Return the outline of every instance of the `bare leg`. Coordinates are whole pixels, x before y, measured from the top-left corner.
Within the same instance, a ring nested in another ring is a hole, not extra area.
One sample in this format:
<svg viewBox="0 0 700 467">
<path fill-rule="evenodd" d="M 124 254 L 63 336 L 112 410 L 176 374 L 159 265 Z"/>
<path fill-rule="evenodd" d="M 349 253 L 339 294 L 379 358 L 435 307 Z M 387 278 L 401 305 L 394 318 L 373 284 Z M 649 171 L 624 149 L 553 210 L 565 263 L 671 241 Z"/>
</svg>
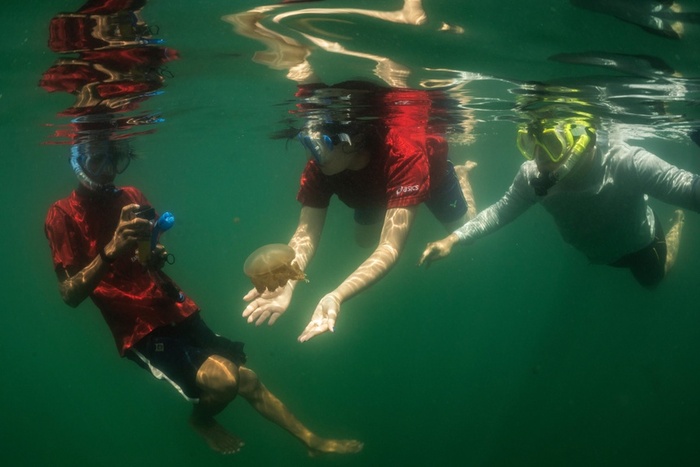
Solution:
<svg viewBox="0 0 700 467">
<path fill-rule="evenodd" d="M 476 216 L 477 212 L 473 191 L 468 176 L 472 169 L 477 166 L 477 163 L 472 161 L 467 161 L 462 165 L 455 166 L 455 172 L 458 178 L 464 197 L 468 204 L 467 220 L 471 219 Z"/>
<path fill-rule="evenodd" d="M 673 224 L 666 237 L 667 254 L 666 257 L 665 272 L 668 273 L 668 272 L 674 264 L 677 258 L 681 236 L 682 228 L 684 224 L 684 214 L 682 210 L 674 210 Z"/>
<path fill-rule="evenodd" d="M 363 448 L 363 444 L 356 440 L 340 440 L 320 438 L 303 425 L 287 408 L 284 404 L 271 393 L 259 380 L 256 374 L 248 368 L 239 367 L 240 379 L 240 394 L 264 417 L 288 431 L 305 445 L 312 456 L 322 453 L 338 453 L 342 454 L 359 452 Z"/>
<path fill-rule="evenodd" d="M 245 443 L 234 435 L 225 430 L 213 417 L 219 413 L 235 398 L 238 390 L 239 371 L 233 363 L 222 357 L 214 355 L 206 360 L 197 373 L 197 384 L 203 390 L 199 403 L 195 404 L 190 419 L 190 423 L 195 432 L 202 436 L 212 449 L 223 454 L 231 454 L 239 451 Z"/>
</svg>

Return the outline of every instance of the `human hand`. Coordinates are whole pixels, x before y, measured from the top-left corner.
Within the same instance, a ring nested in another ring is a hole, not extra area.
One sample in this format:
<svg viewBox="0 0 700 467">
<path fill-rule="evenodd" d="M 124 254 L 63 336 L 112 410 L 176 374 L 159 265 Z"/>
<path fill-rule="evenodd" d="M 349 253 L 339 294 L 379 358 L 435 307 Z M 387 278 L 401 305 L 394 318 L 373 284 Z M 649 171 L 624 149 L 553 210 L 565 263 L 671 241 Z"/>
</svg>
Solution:
<svg viewBox="0 0 700 467">
<path fill-rule="evenodd" d="M 447 237 L 436 242 L 430 243 L 427 245 L 418 263 L 419 267 L 426 263 L 426 269 L 430 264 L 433 261 L 445 258 L 450 254 L 453 247 L 460 239 L 454 234 L 452 234 Z"/>
<path fill-rule="evenodd" d="M 162 244 L 157 244 L 155 248 L 153 249 L 148 265 L 150 269 L 158 270 L 162 269 L 165 263 L 169 262 L 172 264 L 173 261 L 169 261 L 170 255 Z"/>
<path fill-rule="evenodd" d="M 274 324 L 279 317 L 285 312 L 290 303 L 293 291 L 293 287 L 289 282 L 283 287 L 271 291 L 259 292 L 254 288 L 249 291 L 242 299 L 251 303 L 243 311 L 242 316 L 247 319 L 248 324 L 254 322 L 258 326 L 268 320 L 269 325 Z"/>
<path fill-rule="evenodd" d="M 114 258 L 118 257 L 126 253 L 132 253 L 137 243 L 138 239 L 150 236 L 150 232 L 152 227 L 150 222 L 145 219 L 134 217 L 134 213 L 141 207 L 137 204 L 129 204 L 122 208 L 119 222 L 116 228 L 112 239 L 105 247 L 105 252 L 109 257 Z"/>
<path fill-rule="evenodd" d="M 318 335 L 327 331 L 334 332 L 336 319 L 340 310 L 340 302 L 333 294 L 328 294 L 321 299 L 314 312 L 311 320 L 303 332 L 298 338 L 299 342 L 305 342 Z"/>
</svg>

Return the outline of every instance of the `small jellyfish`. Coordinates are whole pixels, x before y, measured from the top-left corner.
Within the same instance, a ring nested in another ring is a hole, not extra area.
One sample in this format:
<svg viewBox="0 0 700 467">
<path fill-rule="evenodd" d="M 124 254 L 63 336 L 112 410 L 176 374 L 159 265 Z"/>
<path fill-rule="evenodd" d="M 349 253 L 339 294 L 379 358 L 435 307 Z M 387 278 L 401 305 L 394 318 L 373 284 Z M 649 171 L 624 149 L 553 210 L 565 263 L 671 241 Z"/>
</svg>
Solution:
<svg viewBox="0 0 700 467">
<path fill-rule="evenodd" d="M 296 263 L 293 262 L 295 255 L 294 251 L 290 246 L 283 244 L 270 244 L 259 248 L 249 255 L 244 264 L 244 273 L 248 276 L 258 292 L 262 294 L 265 290 L 272 291 L 283 286 L 290 280 L 306 280 L 306 276 Z"/>
</svg>

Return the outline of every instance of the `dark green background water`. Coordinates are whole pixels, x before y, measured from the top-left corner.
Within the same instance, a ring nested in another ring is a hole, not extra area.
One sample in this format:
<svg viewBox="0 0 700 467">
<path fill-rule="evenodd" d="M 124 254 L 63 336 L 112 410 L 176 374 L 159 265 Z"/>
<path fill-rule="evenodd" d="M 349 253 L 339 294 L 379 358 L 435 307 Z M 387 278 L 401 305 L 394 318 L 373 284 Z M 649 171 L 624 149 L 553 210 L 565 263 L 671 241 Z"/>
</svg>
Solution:
<svg viewBox="0 0 700 467">
<path fill-rule="evenodd" d="M 316 259 L 307 272 L 311 283 L 299 286 L 291 308 L 273 327 L 251 327 L 242 320 L 243 295 L 251 286 L 241 271 L 244 259 L 259 245 L 287 241 L 296 225 L 299 208 L 294 198 L 304 158 L 298 147 L 266 137 L 283 117 L 296 86 L 280 72 L 252 62 L 251 56 L 263 46 L 236 34 L 220 17 L 256 6 L 256 1 L 150 1 L 143 17 L 160 27 L 160 36 L 181 53 L 163 93 L 142 105 L 166 117 L 154 133 L 135 140 L 140 156 L 119 181 L 140 187 L 158 209 L 174 211 L 178 224 L 163 240 L 178 259 L 168 270 L 203 309 L 207 321 L 217 332 L 246 342 L 250 367 L 319 435 L 360 438 L 367 444 L 356 456 L 309 459 L 300 444 L 238 400 L 219 419 L 248 442 L 233 458 L 210 452 L 185 424 L 190 409 L 177 393 L 116 354 L 110 334 L 92 303 L 72 309 L 61 303 L 42 226 L 47 207 L 74 187 L 65 146 L 47 145 L 55 126 L 66 123 L 55 115 L 73 102 L 71 96 L 45 93 L 36 83 L 57 56 L 46 47 L 49 20 L 60 11 L 76 11 L 81 2 L 7 2 L 0 23 L 0 97 L 2 290 L 5 301 L 0 336 L 0 464 L 6 466 L 301 465 L 406 466 L 700 466 L 700 331 L 697 236 L 700 220 L 688 212 L 679 262 L 663 285 L 651 293 L 640 288 L 626 271 L 594 266 L 562 242 L 548 216 L 537 207 L 505 229 L 425 271 L 414 266 L 424 244 L 445 234 L 428 213 L 423 210 L 401 261 L 385 281 L 344 305 L 336 332 L 300 345 L 296 340 L 319 299 L 353 269 L 368 252 L 353 246 L 351 211 L 338 204 L 333 205 Z M 599 50 L 660 56 L 686 76 L 699 76 L 698 28 L 691 26 L 682 42 L 662 38 L 611 17 L 576 9 L 566 1 L 494 2 L 424 1 L 429 22 L 419 27 L 355 19 L 357 30 L 346 46 L 388 56 L 413 68 L 449 68 L 519 81 L 606 73 L 545 60 L 554 53 Z M 473 183 L 480 207 L 493 203 L 507 187 L 521 161 L 513 146 L 512 125 L 478 112 L 474 143 L 451 148 L 453 161 L 477 160 Z M 643 145 L 684 168 L 700 173 L 700 148 L 683 138 L 651 138 Z M 338 58 L 316 53 L 317 65 L 334 81 L 371 73 L 371 66 L 360 62 L 338 67 Z M 469 92 L 475 97 L 509 103 L 514 98 L 496 81 L 484 81 Z M 401 2 L 331 1 L 295 6 L 396 9 Z M 463 36 L 435 32 L 442 20 L 465 27 Z M 672 208 L 655 203 L 666 224 Z"/>
</svg>

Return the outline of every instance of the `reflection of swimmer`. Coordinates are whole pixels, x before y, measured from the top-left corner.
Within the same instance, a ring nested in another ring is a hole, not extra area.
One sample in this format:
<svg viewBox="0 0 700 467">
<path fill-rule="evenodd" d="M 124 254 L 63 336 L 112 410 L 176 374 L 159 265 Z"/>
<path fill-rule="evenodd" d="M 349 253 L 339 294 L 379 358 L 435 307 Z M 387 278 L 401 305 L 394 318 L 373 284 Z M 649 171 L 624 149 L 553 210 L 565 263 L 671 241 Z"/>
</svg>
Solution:
<svg viewBox="0 0 700 467">
<path fill-rule="evenodd" d="M 694 12 L 683 12 L 678 4 L 673 1 L 665 0 L 569 0 L 572 4 L 578 7 L 614 16 L 624 21 L 635 24 L 651 33 L 674 39 L 680 39 L 684 32 L 684 23 L 700 23 L 700 13 Z"/>
<path fill-rule="evenodd" d="M 245 12 L 225 16 L 221 19 L 234 25 L 236 33 L 258 40 L 268 47 L 267 51 L 255 53 L 254 61 L 265 64 L 274 69 L 288 69 L 287 77 L 299 83 L 306 83 L 315 81 L 310 65 L 307 60 L 312 51 L 312 46 L 318 47 L 327 52 L 351 57 L 355 57 L 375 62 L 374 74 L 390 86 L 399 87 L 408 87 L 406 80 L 411 72 L 407 67 L 387 57 L 367 52 L 355 51 L 336 41 L 330 41 L 319 36 L 323 32 L 307 25 L 303 31 L 297 31 L 309 44 L 304 44 L 290 37 L 271 30 L 261 24 L 264 19 L 282 5 L 261 6 Z M 310 8 L 288 11 L 271 16 L 271 19 L 275 24 L 294 17 L 309 15 L 362 16 L 393 23 L 418 26 L 424 24 L 427 19 L 421 0 L 404 0 L 401 10 L 388 11 L 353 8 L 334 8 L 328 7 Z M 459 34 L 464 32 L 463 28 L 442 23 L 440 27 L 440 31 L 449 31 Z M 326 36 L 334 34 L 326 33 Z"/>
<path fill-rule="evenodd" d="M 255 373 L 247 367 L 243 344 L 214 334 L 201 318 L 199 307 L 188 297 L 183 294 L 162 270 L 167 253 L 162 245 L 157 245 L 151 256 L 151 262 L 143 266 L 136 258 L 137 243 L 142 237 L 151 238 L 152 223 L 136 214 L 140 207 L 149 205 L 147 199 L 134 187 L 114 188 L 115 175 L 125 170 L 131 157 L 126 140 L 112 141 L 105 132 L 102 139 L 89 139 L 74 146 L 70 162 L 81 184 L 70 196 L 53 204 L 46 218 L 45 231 L 51 247 L 54 266 L 63 300 L 75 308 L 89 296 L 100 310 L 114 337 L 119 352 L 158 378 L 170 382 L 193 406 L 190 422 L 195 431 L 202 436 L 212 449 L 225 454 L 237 452 L 243 445 L 242 441 L 224 429 L 214 418 L 239 394 L 259 413 L 289 432 L 303 443 L 311 455 L 323 452 L 352 453 L 361 450 L 362 444 L 356 441 L 321 438 L 304 426 L 260 381 Z"/>
<path fill-rule="evenodd" d="M 621 54 L 605 52 L 587 52 L 579 53 L 557 54 L 549 57 L 549 59 L 557 62 L 596 66 L 614 70 L 636 76 L 648 78 L 668 78 L 677 76 L 675 70 L 663 60 L 660 58 L 648 55 L 637 55 Z"/>
<path fill-rule="evenodd" d="M 687 135 L 691 140 L 700 145 L 697 134 L 698 130 L 687 125 L 685 129 L 680 122 L 688 119 L 686 115 L 672 113 L 674 109 L 671 103 L 683 102 L 692 105 L 700 83 L 697 78 L 685 78 L 661 58 L 648 55 L 633 55 L 594 51 L 590 52 L 557 54 L 548 58 L 553 61 L 599 67 L 620 72 L 622 76 L 597 76 L 550 80 L 533 87 L 539 92 L 544 92 L 548 88 L 552 89 L 553 99 L 567 89 L 569 98 L 589 96 L 589 102 L 584 102 L 584 107 L 597 106 L 596 115 L 607 111 L 610 116 L 620 116 L 639 118 L 645 123 L 651 118 L 662 119 L 673 123 L 672 127 L 676 132 Z M 644 93 L 644 99 L 637 98 L 640 93 Z"/>
<path fill-rule="evenodd" d="M 49 92 L 63 91 L 75 96 L 74 105 L 62 113 L 73 116 L 133 110 L 139 102 L 153 95 L 162 87 L 164 79 L 160 71 L 165 63 L 178 58 L 178 52 L 161 45 L 162 40 L 153 38 L 152 31 L 141 17 L 140 13 L 146 1 L 127 0 L 116 2 L 97 0 L 86 3 L 78 12 L 58 14 L 51 21 L 49 35 L 49 46 L 54 52 L 71 55 L 60 59 L 43 75 L 40 85 Z"/>
<path fill-rule="evenodd" d="M 523 163 L 510 188 L 501 199 L 443 240 L 428 244 L 420 260 L 421 265 L 448 256 L 454 245 L 460 243 L 469 244 L 501 228 L 519 216 L 534 204 L 542 204 L 555 221 L 563 239 L 585 254 L 594 263 L 629 268 L 638 282 L 645 287 L 655 287 L 664 277 L 676 259 L 684 213 L 678 209 L 670 232 L 665 236 L 660 221 L 646 201 L 648 195 L 673 205 L 700 212 L 700 176 L 678 169 L 641 148 L 608 141 L 604 133 L 597 130 L 591 120 L 579 118 L 550 118 L 543 113 L 533 115 L 532 120 L 518 129 L 517 146 L 528 161 Z"/>
<path fill-rule="evenodd" d="M 396 263 L 402 251 L 420 204 L 425 203 L 436 218 L 449 230 L 463 223 L 475 210 L 467 173 L 475 164 L 470 163 L 454 168 L 447 158 L 448 146 L 442 135 L 430 124 L 432 107 L 431 95 L 427 92 L 408 89 L 390 89 L 363 82 L 347 82 L 332 86 L 317 85 L 302 87 L 300 91 L 308 103 L 308 121 L 297 137 L 307 150 L 309 161 L 303 173 L 297 199 L 303 204 L 298 225 L 289 245 L 295 250 L 295 260 L 302 270 L 306 269 L 319 243 L 330 201 L 334 194 L 354 211 L 357 243 L 361 245 L 374 247 L 372 253 L 332 291 L 320 300 L 307 327 L 298 339 L 305 341 L 324 332 L 333 331 L 342 303 L 379 281 Z M 259 325 L 267 320 L 272 323 L 288 308 L 296 282 L 290 281 L 284 288 L 273 293 L 258 293 L 254 288 L 243 298 L 250 302 L 242 315 Z M 335 105 L 332 96 L 340 96 L 344 105 Z M 363 118 L 363 111 L 375 118 Z M 325 98 L 327 106 L 321 105 Z"/>
</svg>

